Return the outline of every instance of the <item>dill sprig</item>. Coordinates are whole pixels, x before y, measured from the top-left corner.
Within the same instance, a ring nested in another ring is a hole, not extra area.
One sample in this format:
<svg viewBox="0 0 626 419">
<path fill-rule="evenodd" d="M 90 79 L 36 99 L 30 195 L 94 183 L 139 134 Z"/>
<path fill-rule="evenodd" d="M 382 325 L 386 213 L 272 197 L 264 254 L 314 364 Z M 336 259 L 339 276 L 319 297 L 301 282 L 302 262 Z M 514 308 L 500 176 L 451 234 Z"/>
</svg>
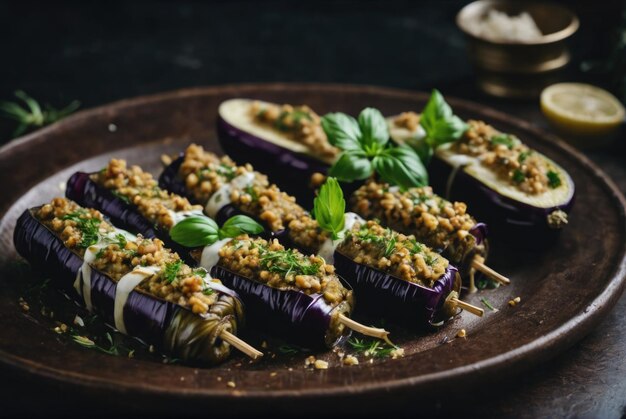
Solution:
<svg viewBox="0 0 626 419">
<path fill-rule="evenodd" d="M 98 345 L 91 339 L 85 336 L 74 333 L 71 336 L 72 340 L 82 346 L 89 349 L 93 349 L 110 355 L 119 356 L 123 354 L 122 351 L 126 352 L 124 355 L 132 357 L 134 353 L 134 349 L 130 349 L 120 343 L 116 343 L 110 333 L 106 332 L 106 337 L 109 343 L 109 347 L 107 348 Z"/>
<path fill-rule="evenodd" d="M 166 263 L 165 268 L 163 272 L 163 276 L 165 280 L 169 283 L 171 283 L 175 281 L 178 274 L 183 264 L 183 260 L 177 260 L 174 262 Z"/>
<path fill-rule="evenodd" d="M 265 248 L 260 248 L 261 252 L 260 262 L 262 268 L 271 272 L 282 274 L 285 278 L 290 275 L 316 275 L 319 271 L 320 265 L 314 264 L 306 257 L 292 249 L 282 250 L 269 250 Z"/>
<path fill-rule="evenodd" d="M 378 358 L 383 358 L 391 356 L 394 352 L 400 348 L 383 341 L 374 339 L 366 339 L 352 338 L 347 341 L 355 351 L 355 352 L 360 353 L 367 357 Z"/>
<path fill-rule="evenodd" d="M 70 220 L 75 222 L 77 227 L 82 233 L 81 241 L 77 246 L 81 248 L 86 248 L 97 243 L 99 239 L 99 228 L 101 221 L 100 219 L 96 218 L 87 217 L 87 210 L 78 210 L 62 217 L 63 220 Z"/>
<path fill-rule="evenodd" d="M 20 136 L 30 128 L 39 128 L 57 121 L 65 117 L 75 111 L 80 106 L 80 102 L 74 101 L 64 108 L 60 109 L 56 109 L 47 104 L 43 109 L 38 102 L 19 89 L 14 92 L 15 96 L 23 102 L 26 106 L 19 103 L 4 101 L 0 102 L 0 113 L 6 117 L 14 120 L 18 122 L 18 126 L 12 135 L 15 137 Z"/>
</svg>

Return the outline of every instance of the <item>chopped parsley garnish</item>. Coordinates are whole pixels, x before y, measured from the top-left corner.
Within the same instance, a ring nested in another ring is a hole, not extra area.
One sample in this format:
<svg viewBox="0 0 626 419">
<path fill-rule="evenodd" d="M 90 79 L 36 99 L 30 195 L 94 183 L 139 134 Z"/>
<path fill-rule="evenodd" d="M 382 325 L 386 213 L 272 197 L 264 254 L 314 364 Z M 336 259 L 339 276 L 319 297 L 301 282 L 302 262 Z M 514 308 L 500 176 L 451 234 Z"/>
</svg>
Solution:
<svg viewBox="0 0 626 419">
<path fill-rule="evenodd" d="M 530 156 L 532 152 L 530 151 L 523 151 L 525 152 L 521 152 L 518 157 L 518 161 L 520 164 L 525 162 L 526 159 Z"/>
<path fill-rule="evenodd" d="M 207 274 L 207 273 L 206 269 L 202 268 L 198 268 L 193 271 L 194 275 L 200 276 L 201 278 L 205 278 Z"/>
<path fill-rule="evenodd" d="M 221 163 L 216 170 L 218 174 L 228 179 L 228 180 L 232 180 L 236 175 L 236 167 Z"/>
<path fill-rule="evenodd" d="M 258 200 L 258 195 L 254 189 L 255 188 L 251 185 L 250 185 L 245 188 L 244 189 L 245 193 L 247 193 L 251 198 L 253 202 L 259 201 Z"/>
<path fill-rule="evenodd" d="M 172 283 L 176 278 L 183 264 L 182 260 L 176 260 L 178 261 L 167 263 L 166 265 L 163 274 L 164 279 L 169 283 Z"/>
<path fill-rule="evenodd" d="M 388 241 L 386 245 L 384 254 L 386 258 L 389 258 L 395 251 L 395 247 L 397 240 L 397 239 L 394 234 Z"/>
<path fill-rule="evenodd" d="M 86 248 L 97 243 L 99 238 L 99 228 L 101 220 L 97 218 L 87 218 L 87 210 L 78 210 L 62 217 L 63 220 L 70 220 L 75 222 L 77 228 L 81 231 L 82 235 L 81 241 L 77 246 L 81 248 Z"/>
<path fill-rule="evenodd" d="M 314 275 L 319 272 L 320 266 L 312 263 L 305 257 L 297 253 L 293 249 L 281 250 L 269 250 L 261 248 L 261 253 L 260 262 L 263 269 L 276 273 L 283 274 L 285 278 L 290 275 Z"/>
<path fill-rule="evenodd" d="M 558 173 L 555 172 L 551 170 L 546 173 L 548 180 L 548 185 L 553 189 L 561 185 L 562 183 Z"/>
<path fill-rule="evenodd" d="M 525 174 L 519 169 L 515 169 L 514 173 L 513 171 L 512 180 L 516 183 L 522 183 L 526 178 Z"/>
<path fill-rule="evenodd" d="M 427 265 L 429 266 L 433 266 L 438 260 L 438 258 L 430 255 L 429 254 L 425 254 L 424 257 L 424 259 Z"/>
<path fill-rule="evenodd" d="M 391 356 L 393 352 L 399 348 L 379 340 L 365 339 L 353 338 L 348 340 L 348 342 L 355 352 L 360 353 L 367 357 L 383 358 Z"/>
<path fill-rule="evenodd" d="M 504 145 L 509 149 L 513 149 L 513 148 L 517 141 L 516 140 L 514 136 L 506 134 L 499 134 L 501 135 L 496 135 L 490 138 L 490 142 L 494 145 Z"/>
<path fill-rule="evenodd" d="M 207 296 L 212 295 L 214 291 L 211 287 L 207 285 L 202 289 L 202 293 Z"/>
<path fill-rule="evenodd" d="M 411 243 L 411 247 L 409 249 L 410 253 L 413 254 L 422 253 L 423 251 L 423 245 L 420 243 L 414 238 L 410 238 L 409 241 Z"/>
</svg>

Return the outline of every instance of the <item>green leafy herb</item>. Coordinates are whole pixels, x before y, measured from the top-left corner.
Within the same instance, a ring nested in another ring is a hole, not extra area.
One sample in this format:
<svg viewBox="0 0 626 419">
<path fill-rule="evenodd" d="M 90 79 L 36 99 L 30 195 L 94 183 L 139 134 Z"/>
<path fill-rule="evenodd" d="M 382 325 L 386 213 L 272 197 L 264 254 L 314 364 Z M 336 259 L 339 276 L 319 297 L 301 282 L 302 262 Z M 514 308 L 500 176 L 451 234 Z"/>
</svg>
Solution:
<svg viewBox="0 0 626 419">
<path fill-rule="evenodd" d="M 322 126 L 328 138 L 330 143 L 342 150 L 341 155 L 329 171 L 329 175 L 341 181 L 350 182 L 365 179 L 375 172 L 386 182 L 399 186 L 404 189 L 414 186 L 424 186 L 428 183 L 427 173 L 417 153 L 410 147 L 405 145 L 396 147 L 389 143 L 389 135 L 386 121 L 380 112 L 373 108 L 366 108 L 360 113 L 358 121 L 344 113 L 331 113 L 322 117 Z"/>
<path fill-rule="evenodd" d="M 358 353 L 362 353 L 365 357 L 384 358 L 390 356 L 399 348 L 380 340 L 352 338 L 347 341 L 353 349 Z"/>
<path fill-rule="evenodd" d="M 126 196 L 116 191 L 112 190 L 112 194 L 119 198 L 121 200 L 125 203 L 130 205 L 131 203 L 130 199 Z"/>
<path fill-rule="evenodd" d="M 222 163 L 216 168 L 216 172 L 220 175 L 224 177 L 229 181 L 233 179 L 236 175 L 236 167 Z"/>
<path fill-rule="evenodd" d="M 494 136 L 490 138 L 490 142 L 495 145 L 504 145 L 509 149 L 513 149 L 513 148 L 517 141 L 514 136 L 506 134 L 500 134 Z"/>
<path fill-rule="evenodd" d="M 561 185 L 562 183 L 558 173 L 555 172 L 551 170 L 546 173 L 548 180 L 548 185 L 553 189 Z"/>
<path fill-rule="evenodd" d="M 427 265 L 429 266 L 433 266 L 438 260 L 438 258 L 433 256 L 429 254 L 425 254 L 424 257 L 424 259 Z"/>
<path fill-rule="evenodd" d="M 493 311 L 497 311 L 497 309 L 485 298 L 480 298 L 481 302 L 490 310 Z"/>
<path fill-rule="evenodd" d="M 412 247 L 409 249 L 410 253 L 415 254 L 424 252 L 423 251 L 423 245 L 420 243 L 414 238 L 410 238 L 409 240 L 411 244 Z"/>
<path fill-rule="evenodd" d="M 526 175 L 519 169 L 515 169 L 512 176 L 512 180 L 516 183 L 521 183 L 526 179 Z"/>
<path fill-rule="evenodd" d="M 258 234 L 264 231 L 262 226 L 251 218 L 244 215 L 237 215 L 228 219 L 219 230 L 218 235 L 220 239 L 227 238 L 232 238 L 244 234 Z"/>
<path fill-rule="evenodd" d="M 525 162 L 532 152 L 530 151 L 523 151 L 525 152 L 521 152 L 518 157 L 518 161 L 520 164 Z"/>
<path fill-rule="evenodd" d="M 384 257 L 389 258 L 395 251 L 395 247 L 397 240 L 396 236 L 392 234 L 392 237 L 387 241 L 384 253 Z"/>
<path fill-rule="evenodd" d="M 208 272 L 207 271 L 205 268 L 200 267 L 193 270 L 193 274 L 202 277 L 200 278 L 205 278 Z"/>
<path fill-rule="evenodd" d="M 18 90 L 13 94 L 27 106 L 25 107 L 17 102 L 0 102 L 0 113 L 6 117 L 14 120 L 18 122 L 18 126 L 12 135 L 16 137 L 23 134 L 30 128 L 38 128 L 57 121 L 74 112 L 80 105 L 79 101 L 74 101 L 64 108 L 59 110 L 47 105 L 42 109 L 39 103 L 22 91 Z"/>
<path fill-rule="evenodd" d="M 241 234 L 257 234 L 263 231 L 263 227 L 248 216 L 240 215 L 229 218 L 220 229 L 215 221 L 208 217 L 202 216 L 194 216 L 185 218 L 175 225 L 170 231 L 171 238 L 176 242 L 187 247 L 199 247 L 213 244 L 220 239 L 236 237 Z"/>
<path fill-rule="evenodd" d="M 296 354 L 300 352 L 300 349 L 294 346 L 286 344 L 283 344 L 277 348 L 278 350 L 281 354 L 292 355 Z"/>
<path fill-rule="evenodd" d="M 106 337 L 109 343 L 109 347 L 105 348 L 96 344 L 93 340 L 85 336 L 74 334 L 71 335 L 72 340 L 82 346 L 89 349 L 93 349 L 107 354 L 117 356 L 122 355 L 122 351 L 125 351 L 127 355 L 135 352 L 132 350 L 119 343 L 115 343 L 113 338 L 110 333 L 106 332 Z"/>
<path fill-rule="evenodd" d="M 214 291 L 210 286 L 206 285 L 202 290 L 202 293 L 207 296 L 212 295 Z"/>
<path fill-rule="evenodd" d="M 456 141 L 467 131 L 468 127 L 466 123 L 457 116 L 453 114 L 452 110 L 438 90 L 434 89 L 420 118 L 420 124 L 426 133 L 426 142 L 433 150 L 443 144 Z"/>
<path fill-rule="evenodd" d="M 313 214 L 319 225 L 323 229 L 331 233 L 333 241 L 339 239 L 340 232 L 344 229 L 345 221 L 345 208 L 346 204 L 341 187 L 335 178 L 329 177 L 320 190 L 318 195 L 314 201 L 314 205 Z"/>
<path fill-rule="evenodd" d="M 308 258 L 304 257 L 293 249 L 281 250 L 268 250 L 264 248 L 261 248 L 261 253 L 260 262 L 262 269 L 281 274 L 285 277 L 289 276 L 290 274 L 294 276 L 299 275 L 314 275 L 318 273 L 320 268 L 320 265 L 313 264 Z"/>
<path fill-rule="evenodd" d="M 183 264 L 183 260 L 178 260 L 174 262 L 167 263 L 163 272 L 163 276 L 165 280 L 169 283 L 171 283 L 175 281 L 178 274 Z"/>
<path fill-rule="evenodd" d="M 252 185 L 250 185 L 245 188 L 244 189 L 244 190 L 251 198 L 253 202 L 254 202 L 258 201 L 259 197 L 254 188 Z"/>
<path fill-rule="evenodd" d="M 78 210 L 62 217 L 63 220 L 70 220 L 75 222 L 77 227 L 81 232 L 82 237 L 78 247 L 83 248 L 87 248 L 97 243 L 99 239 L 99 228 L 101 221 L 100 219 L 87 217 L 87 212 L 84 210 Z"/>
</svg>

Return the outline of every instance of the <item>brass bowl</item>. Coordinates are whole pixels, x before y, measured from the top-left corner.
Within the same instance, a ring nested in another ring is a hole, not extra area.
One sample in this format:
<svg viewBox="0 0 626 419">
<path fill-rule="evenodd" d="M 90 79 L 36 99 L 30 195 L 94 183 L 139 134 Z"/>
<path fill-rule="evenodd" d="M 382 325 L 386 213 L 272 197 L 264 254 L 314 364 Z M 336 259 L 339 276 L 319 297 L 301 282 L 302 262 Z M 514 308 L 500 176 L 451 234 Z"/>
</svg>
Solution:
<svg viewBox="0 0 626 419">
<path fill-rule="evenodd" d="M 579 26 L 579 21 L 575 14 L 563 6 L 550 3 L 533 3 L 504 0 L 479 0 L 467 5 L 457 14 L 456 21 L 460 29 L 467 35 L 469 56 L 477 72 L 477 81 L 480 88 L 489 94 L 502 97 L 535 98 L 539 96 L 543 88 L 559 80 L 559 72 L 570 62 L 570 54 L 565 40 L 576 32 Z M 536 41 L 496 41 L 477 36 L 471 31 L 472 23 L 482 20 L 492 8 L 510 15 L 517 15 L 523 12 L 528 12 L 544 35 Z"/>
</svg>

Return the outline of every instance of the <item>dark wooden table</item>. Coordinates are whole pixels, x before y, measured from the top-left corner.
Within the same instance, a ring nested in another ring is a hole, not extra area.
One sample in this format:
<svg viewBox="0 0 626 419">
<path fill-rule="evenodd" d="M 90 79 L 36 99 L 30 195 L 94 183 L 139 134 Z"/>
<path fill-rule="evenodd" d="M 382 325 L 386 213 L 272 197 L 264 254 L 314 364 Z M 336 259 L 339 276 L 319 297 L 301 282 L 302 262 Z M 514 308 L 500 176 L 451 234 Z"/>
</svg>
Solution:
<svg viewBox="0 0 626 419">
<path fill-rule="evenodd" d="M 153 8 L 140 4 L 67 4 L 63 6 L 32 2 L 0 3 L 0 34 L 0 46 L 7 63 L 0 67 L 0 99 L 7 99 L 16 88 L 23 88 L 36 97 L 60 105 L 78 97 L 88 107 L 127 97 L 186 86 L 245 81 L 307 81 L 365 83 L 426 90 L 436 86 L 445 93 L 496 107 L 550 130 L 536 102 L 510 102 L 486 97 L 474 89 L 470 69 L 463 54 L 463 39 L 453 25 L 454 14 L 467 0 L 444 0 L 437 2 L 368 2 L 366 6 L 347 0 L 332 8 L 324 1 L 325 11 L 288 2 L 271 2 L 273 6 L 288 4 L 280 13 L 270 7 L 258 11 L 245 2 L 223 2 L 217 6 L 190 2 L 154 3 Z M 416 406 L 416 411 L 396 412 L 411 417 L 418 411 L 441 415 L 549 417 L 572 416 L 595 417 L 622 417 L 626 412 L 626 296 L 622 297 L 612 313 L 588 336 L 555 359 L 523 375 L 509 377 L 495 388 L 467 389 L 475 397 L 460 404 L 436 399 L 429 405 Z M 85 416 L 107 416 L 145 413 L 144 407 L 126 401 L 85 399 L 80 393 L 68 393 L 67 388 L 4 368 L 0 370 L 0 416 Z M 610 148 L 586 154 L 611 176 L 622 192 L 626 192 L 626 139 L 624 135 Z M 593 21 L 607 22 L 593 1 L 578 0 L 578 11 L 587 18 L 587 34 Z M 594 49 L 594 42 L 588 37 L 578 41 L 575 56 Z M 0 122 L 0 134 L 5 138 L 9 128 L 6 122 Z M 21 17 L 29 15 L 28 25 Z"/>
</svg>

